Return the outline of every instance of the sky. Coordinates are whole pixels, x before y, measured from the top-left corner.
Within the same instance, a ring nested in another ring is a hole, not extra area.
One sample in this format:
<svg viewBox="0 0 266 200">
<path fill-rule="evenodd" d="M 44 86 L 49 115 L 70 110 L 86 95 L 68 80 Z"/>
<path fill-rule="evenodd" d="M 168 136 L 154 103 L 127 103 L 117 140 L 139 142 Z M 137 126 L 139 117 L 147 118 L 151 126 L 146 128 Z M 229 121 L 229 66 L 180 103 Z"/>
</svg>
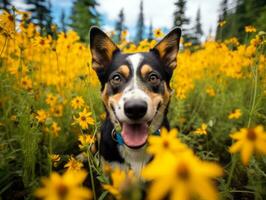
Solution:
<svg viewBox="0 0 266 200">
<path fill-rule="evenodd" d="M 139 6 L 140 0 L 98 0 L 99 5 L 98 8 L 99 13 L 102 15 L 102 21 L 103 23 L 102 28 L 107 31 L 112 30 L 118 17 L 118 14 L 121 9 L 124 8 L 125 18 L 125 23 L 129 30 L 129 34 L 134 34 L 138 16 L 139 10 Z M 143 0 L 144 8 L 144 13 L 145 25 L 148 27 L 151 21 L 154 28 L 162 28 L 165 30 L 169 30 L 172 26 L 173 22 L 174 2 L 177 0 Z M 196 16 L 197 10 L 199 7 L 201 10 L 201 18 L 204 35 L 207 36 L 211 28 L 212 32 L 212 35 L 214 35 L 218 18 L 218 14 L 219 6 L 221 0 L 187 0 L 186 10 L 186 14 L 191 20 L 191 24 L 194 24 Z M 51 0 L 52 4 L 52 12 L 55 22 L 59 22 L 61 11 L 65 10 L 66 14 L 69 15 L 71 8 L 73 0 Z M 24 5 L 23 0 L 12 0 L 15 6 L 21 9 L 26 9 L 27 6 Z"/>
</svg>

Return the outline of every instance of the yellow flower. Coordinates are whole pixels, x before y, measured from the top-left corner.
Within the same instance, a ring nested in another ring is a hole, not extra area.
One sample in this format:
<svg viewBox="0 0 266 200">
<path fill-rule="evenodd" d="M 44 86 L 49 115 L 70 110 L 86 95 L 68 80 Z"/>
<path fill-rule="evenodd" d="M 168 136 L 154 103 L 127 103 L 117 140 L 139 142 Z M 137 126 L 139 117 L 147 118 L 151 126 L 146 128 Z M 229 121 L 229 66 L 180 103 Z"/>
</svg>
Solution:
<svg viewBox="0 0 266 200">
<path fill-rule="evenodd" d="M 83 107 L 85 102 L 84 101 L 82 97 L 80 96 L 78 96 L 74 98 L 71 102 L 71 104 L 72 108 L 77 109 L 79 109 Z"/>
<path fill-rule="evenodd" d="M 168 132 L 166 128 L 162 128 L 161 131 L 160 137 L 158 136 L 149 136 L 148 143 L 149 141 L 149 145 L 147 149 L 147 150 L 149 153 L 158 155 L 163 154 L 167 151 L 174 153 L 178 153 L 184 151 L 188 149 L 184 143 L 183 145 L 177 137 L 177 135 L 178 133 L 176 129 L 172 129 L 172 130 Z"/>
<path fill-rule="evenodd" d="M 216 94 L 215 90 L 211 87 L 207 87 L 209 88 L 206 88 L 206 93 L 210 96 L 215 96 Z"/>
<path fill-rule="evenodd" d="M 44 123 L 46 119 L 48 116 L 45 110 L 41 109 L 37 111 L 37 115 L 36 118 L 37 119 L 39 123 Z"/>
<path fill-rule="evenodd" d="M 202 135 L 204 134 L 205 136 L 207 133 L 207 124 L 203 123 L 202 123 L 200 128 L 198 128 L 192 133 Z"/>
<path fill-rule="evenodd" d="M 33 89 L 32 88 L 32 80 L 26 76 L 24 76 L 21 80 L 21 84 L 22 88 L 26 89 L 27 90 Z"/>
<path fill-rule="evenodd" d="M 85 171 L 81 170 L 79 171 L 68 171 L 61 176 L 57 173 L 56 172 L 52 172 L 49 178 L 44 178 L 40 181 L 43 183 L 43 187 L 40 188 L 36 190 L 35 195 L 39 198 L 45 200 L 85 200 L 92 199 L 92 193 L 89 189 L 82 186 L 82 184 L 86 178 L 87 174 Z"/>
<path fill-rule="evenodd" d="M 186 42 L 185 44 L 184 42 L 184 47 L 191 47 L 192 46 L 192 42 Z"/>
<path fill-rule="evenodd" d="M 83 149 L 90 146 L 91 145 L 95 143 L 95 137 L 91 135 L 80 135 L 78 141 L 79 139 L 79 141 L 81 144 L 79 146 L 80 149 Z"/>
<path fill-rule="evenodd" d="M 221 21 L 218 23 L 219 27 L 223 27 L 227 22 L 224 20 L 222 21 Z"/>
<path fill-rule="evenodd" d="M 100 113 L 100 118 L 103 122 L 106 118 L 106 113 L 104 111 L 101 115 Z"/>
<path fill-rule="evenodd" d="M 67 163 L 63 166 L 66 168 L 68 169 L 66 170 L 77 171 L 81 170 L 82 166 L 83 168 L 83 163 L 77 160 L 71 156 Z"/>
<path fill-rule="evenodd" d="M 35 37 L 33 43 L 34 46 L 41 49 L 46 49 L 50 48 L 50 44 L 52 40 L 52 39 L 48 34 L 48 37 L 47 38 L 39 36 Z"/>
<path fill-rule="evenodd" d="M 239 46 L 240 42 L 239 44 L 238 38 L 234 37 L 227 39 L 224 41 L 224 43 L 229 45 L 229 44 L 237 46 Z"/>
<path fill-rule="evenodd" d="M 127 172 L 123 171 L 117 167 L 118 168 L 115 168 L 111 174 L 111 176 L 112 184 L 103 184 L 103 188 L 108 191 L 118 199 L 120 199 L 122 198 L 122 194 L 125 190 L 129 188 L 130 184 L 132 184 L 135 180 L 133 173 L 133 171 L 129 171 Z"/>
<path fill-rule="evenodd" d="M 228 115 L 228 119 L 237 119 L 241 117 L 242 113 L 240 109 L 236 109 Z"/>
<path fill-rule="evenodd" d="M 59 161 L 61 160 L 60 155 L 56 154 L 53 154 L 49 155 L 50 160 L 51 160 L 54 167 L 56 167 Z"/>
<path fill-rule="evenodd" d="M 256 28 L 254 26 L 248 25 L 250 26 L 245 26 L 245 32 L 247 33 L 251 33 L 256 32 Z"/>
<path fill-rule="evenodd" d="M 50 93 L 49 94 L 48 93 L 45 101 L 48 105 L 53 106 L 57 103 L 57 97 L 54 95 Z"/>
<path fill-rule="evenodd" d="M 155 29 L 154 32 L 154 37 L 157 38 L 161 38 L 165 35 L 164 34 L 161 29 Z"/>
<path fill-rule="evenodd" d="M 17 120 L 17 116 L 16 115 L 12 115 L 10 118 L 10 120 L 15 121 Z"/>
<path fill-rule="evenodd" d="M 51 126 L 51 132 L 52 132 L 54 136 L 58 136 L 58 132 L 59 133 L 61 129 L 56 122 L 53 122 Z"/>
<path fill-rule="evenodd" d="M 266 133 L 263 128 L 261 125 L 254 128 L 245 128 L 239 129 L 241 130 L 230 135 L 232 139 L 237 141 L 229 148 L 230 153 L 233 153 L 240 152 L 242 161 L 244 165 L 247 165 L 250 159 L 250 158 L 254 151 L 258 153 L 262 153 L 262 154 L 266 155 L 266 150 L 265 145 L 266 147 Z"/>
<path fill-rule="evenodd" d="M 59 104 L 60 105 L 56 105 L 52 107 L 51 108 L 51 114 L 52 112 L 54 116 L 57 117 L 61 117 L 63 114 L 63 105 Z"/>
<path fill-rule="evenodd" d="M 80 125 L 82 129 L 87 129 L 88 127 L 88 125 L 94 125 L 94 120 L 91 116 L 91 112 L 87 112 L 87 110 L 85 107 L 84 110 L 81 112 L 79 112 L 79 116 L 77 119 L 74 115 L 74 120 L 75 120 L 74 124 L 78 124 Z"/>
<path fill-rule="evenodd" d="M 197 196 L 201 199 L 210 200 L 214 200 L 218 199 L 217 192 L 213 184 L 211 179 L 215 178 L 222 175 L 222 168 L 215 164 L 214 163 L 206 162 L 199 160 L 191 151 L 187 151 L 187 152 L 176 155 L 171 154 L 167 153 L 159 159 L 155 159 L 150 163 L 143 169 L 142 175 L 145 180 L 152 181 L 151 185 L 148 191 L 148 200 L 159 200 L 164 198 L 169 193 L 170 200 L 186 200 L 193 199 L 191 198 Z"/>
<path fill-rule="evenodd" d="M 13 15 L 4 10 L 3 13 L 0 14 L 0 27 L 1 31 L 3 29 L 7 35 L 8 33 L 9 37 L 11 33 L 12 35 L 15 31 L 15 19 Z"/>
</svg>

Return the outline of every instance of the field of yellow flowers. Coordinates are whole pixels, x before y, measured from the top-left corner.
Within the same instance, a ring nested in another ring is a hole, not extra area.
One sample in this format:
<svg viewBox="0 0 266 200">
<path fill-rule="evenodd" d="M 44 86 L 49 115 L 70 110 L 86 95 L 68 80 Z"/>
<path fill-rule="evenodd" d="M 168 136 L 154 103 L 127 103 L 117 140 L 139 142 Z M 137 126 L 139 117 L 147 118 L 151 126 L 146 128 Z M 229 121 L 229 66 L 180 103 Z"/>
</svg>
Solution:
<svg viewBox="0 0 266 200">
<path fill-rule="evenodd" d="M 108 165 L 101 166 L 96 139 L 101 122 L 105 117 L 99 91 L 99 83 L 96 75 L 91 67 L 91 57 L 88 45 L 79 42 L 79 36 L 74 32 L 60 33 L 53 27 L 54 35 L 41 36 L 37 27 L 27 21 L 30 14 L 18 11 L 11 14 L 4 12 L 0 15 L 0 199 L 34 199 L 38 198 L 48 200 L 123 199 L 131 200 L 144 199 L 158 200 L 164 198 L 174 200 L 203 199 L 207 200 L 224 199 L 266 199 L 266 58 L 265 53 L 266 33 L 249 26 L 246 27 L 246 43 L 241 45 L 236 37 L 221 42 L 210 39 L 199 46 L 193 46 L 189 43 L 183 44 L 178 58 L 178 66 L 174 73 L 171 85 L 174 91 L 169 111 L 169 117 L 172 130 L 161 129 L 161 136 L 150 136 L 147 151 L 154 156 L 154 160 L 144 168 L 140 177 L 135 177 L 132 171 L 124 171 L 118 168 L 113 169 Z M 144 40 L 137 46 L 127 41 L 126 32 L 123 33 L 119 47 L 125 52 L 147 51 L 155 44 L 157 39 L 164 35 L 158 28 L 155 32 L 155 41 Z"/>
</svg>

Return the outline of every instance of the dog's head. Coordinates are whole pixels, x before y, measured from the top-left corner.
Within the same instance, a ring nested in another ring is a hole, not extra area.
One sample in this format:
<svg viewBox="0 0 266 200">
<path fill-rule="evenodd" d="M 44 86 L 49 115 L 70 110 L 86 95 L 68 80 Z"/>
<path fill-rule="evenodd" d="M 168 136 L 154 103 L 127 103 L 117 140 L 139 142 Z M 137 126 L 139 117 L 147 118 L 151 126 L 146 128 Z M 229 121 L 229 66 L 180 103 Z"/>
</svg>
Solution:
<svg viewBox="0 0 266 200">
<path fill-rule="evenodd" d="M 92 57 L 92 68 L 96 71 L 102 86 L 102 98 L 110 118 L 114 124 L 119 124 L 122 129 L 121 134 L 126 145 L 132 148 L 136 148 L 140 147 L 146 143 L 148 136 L 148 132 L 153 132 L 159 129 L 165 116 L 170 97 L 171 90 L 169 84 L 173 71 L 176 66 L 177 55 L 179 47 L 179 43 L 181 35 L 181 30 L 177 27 L 169 33 L 153 48 L 148 52 L 128 54 L 122 53 L 119 49 L 109 37 L 97 27 L 93 27 L 90 31 L 90 45 Z"/>
</svg>

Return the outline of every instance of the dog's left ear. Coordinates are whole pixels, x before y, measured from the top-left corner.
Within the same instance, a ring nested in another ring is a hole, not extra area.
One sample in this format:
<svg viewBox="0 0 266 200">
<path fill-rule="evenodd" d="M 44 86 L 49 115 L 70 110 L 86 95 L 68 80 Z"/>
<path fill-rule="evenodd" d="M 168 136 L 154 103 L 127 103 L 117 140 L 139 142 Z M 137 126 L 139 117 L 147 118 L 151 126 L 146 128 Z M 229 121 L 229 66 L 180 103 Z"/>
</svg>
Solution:
<svg viewBox="0 0 266 200">
<path fill-rule="evenodd" d="M 115 44 L 102 30 L 95 26 L 93 26 L 90 30 L 90 48 L 92 56 L 92 68 L 97 72 L 101 71 L 107 68 L 107 67 L 110 63 L 115 52 L 119 51 L 119 49 Z"/>
<path fill-rule="evenodd" d="M 172 72 L 176 67 L 177 63 L 177 54 L 179 49 L 179 45 L 181 36 L 181 29 L 179 28 L 175 28 L 169 32 L 160 42 L 156 44 L 154 48 L 151 49 L 151 51 L 155 52 L 159 57 L 165 66 L 169 68 Z"/>
</svg>

